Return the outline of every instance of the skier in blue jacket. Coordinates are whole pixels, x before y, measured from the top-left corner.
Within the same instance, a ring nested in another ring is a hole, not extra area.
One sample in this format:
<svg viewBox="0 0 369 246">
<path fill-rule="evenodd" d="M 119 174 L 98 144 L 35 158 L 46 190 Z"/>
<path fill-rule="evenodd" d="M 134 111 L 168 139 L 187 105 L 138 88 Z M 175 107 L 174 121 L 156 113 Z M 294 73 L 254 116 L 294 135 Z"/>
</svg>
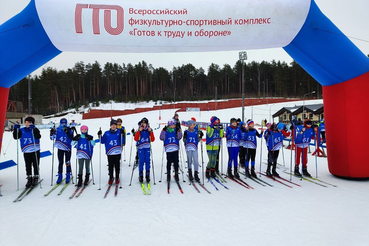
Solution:
<svg viewBox="0 0 369 246">
<path fill-rule="evenodd" d="M 60 120 L 60 124 L 58 128 L 52 128 L 50 131 L 50 139 L 53 140 L 55 139 L 54 147 L 58 148 L 58 152 L 57 154 L 59 162 L 58 171 L 58 178 L 56 182 L 58 184 L 62 182 L 63 172 L 64 157 L 65 157 L 66 171 L 66 177 L 65 182 L 68 183 L 70 182 L 71 174 L 71 165 L 70 161 L 71 157 L 71 144 L 73 137 L 73 130 L 69 127 L 67 125 L 68 123 L 66 118 L 63 118 Z"/>
<path fill-rule="evenodd" d="M 263 134 L 263 128 L 261 131 L 261 135 L 254 127 L 254 121 L 250 119 L 247 122 L 248 127 L 247 129 L 246 136 L 246 140 L 244 144 L 244 145 L 246 149 L 246 153 L 247 155 L 245 165 L 246 175 L 249 176 L 256 178 L 255 167 L 255 160 L 257 145 L 257 141 L 256 137 L 257 137 L 261 138 Z M 251 174 L 249 171 L 249 164 L 251 158 Z"/>
<path fill-rule="evenodd" d="M 229 158 L 228 165 L 227 173 L 228 177 L 232 178 L 239 178 L 238 169 L 238 160 L 239 148 L 239 144 L 241 137 L 241 131 L 237 124 L 237 120 L 235 118 L 231 118 L 230 123 L 230 124 L 227 128 L 226 132 L 227 146 Z M 232 175 L 232 162 L 234 166 L 234 171 Z"/>
<path fill-rule="evenodd" d="M 94 141 L 92 136 L 88 134 L 88 127 L 84 125 L 80 127 L 81 133 L 82 134 L 77 134 L 73 139 L 72 145 L 74 145 L 77 150 L 77 154 L 76 157 L 78 161 L 79 166 L 78 175 L 78 181 L 77 186 L 81 188 L 83 180 L 82 177 L 83 171 L 83 167 L 85 167 L 86 172 L 84 184 L 86 186 L 88 185 L 90 178 L 90 164 L 92 157 L 93 153 L 93 149 L 95 145 L 95 141 Z"/>
<path fill-rule="evenodd" d="M 41 137 L 39 129 L 34 125 L 35 119 L 29 116 L 25 120 L 25 127 L 21 128 L 19 124 L 14 124 L 13 139 L 20 139 L 21 150 L 23 153 L 26 167 L 26 171 L 27 179 L 26 188 L 37 185 L 39 181 L 39 175 L 40 153 L 40 139 Z M 34 176 L 32 176 L 32 166 L 33 170 Z"/>
<path fill-rule="evenodd" d="M 311 176 L 307 170 L 308 156 L 308 147 L 314 134 L 314 131 L 311 126 L 312 126 L 312 121 L 308 119 L 305 119 L 304 124 L 303 126 L 296 126 L 296 134 L 295 138 L 296 154 L 295 167 L 294 174 L 298 176 L 301 176 L 301 172 L 300 174 L 299 169 L 300 160 L 302 159 L 303 171 L 303 175 L 308 177 L 312 177 Z"/>
<path fill-rule="evenodd" d="M 98 131 L 98 135 L 101 140 L 101 144 L 105 144 L 106 155 L 108 159 L 109 175 L 109 179 L 108 184 L 112 184 L 114 180 L 114 169 L 115 171 L 115 183 L 118 184 L 120 183 L 120 162 L 121 158 L 122 148 L 125 144 L 125 140 L 124 136 L 126 132 L 119 129 L 117 129 L 117 121 L 113 119 L 110 122 L 110 129 L 104 133 L 101 138 L 102 132 L 101 130 Z"/>
</svg>

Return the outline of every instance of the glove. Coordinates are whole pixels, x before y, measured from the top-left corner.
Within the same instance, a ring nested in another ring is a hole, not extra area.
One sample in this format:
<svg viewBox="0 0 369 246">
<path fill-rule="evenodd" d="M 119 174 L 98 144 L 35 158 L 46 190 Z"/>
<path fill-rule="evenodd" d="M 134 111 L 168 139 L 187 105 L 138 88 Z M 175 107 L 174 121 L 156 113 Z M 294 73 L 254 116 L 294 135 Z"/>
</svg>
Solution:
<svg viewBox="0 0 369 246">
<path fill-rule="evenodd" d="M 55 133 L 55 129 L 53 127 L 50 131 L 50 136 L 53 136 Z"/>
<path fill-rule="evenodd" d="M 204 135 L 202 131 L 200 131 L 199 133 L 199 137 L 201 140 Z"/>
<path fill-rule="evenodd" d="M 15 124 L 13 128 L 15 130 L 20 128 L 20 125 L 19 124 Z"/>
<path fill-rule="evenodd" d="M 295 129 L 294 128 L 294 124 L 291 124 L 290 129 L 291 130 Z"/>
<path fill-rule="evenodd" d="M 167 126 L 164 126 L 163 131 L 166 131 L 167 130 Z"/>
<path fill-rule="evenodd" d="M 131 133 L 134 134 L 135 134 L 135 132 L 134 128 L 132 128 Z"/>
<path fill-rule="evenodd" d="M 121 135 L 123 135 L 124 137 L 125 133 L 122 129 L 121 131 Z"/>
<path fill-rule="evenodd" d="M 68 127 L 64 127 L 63 131 L 66 133 L 70 132 L 69 131 L 69 128 Z"/>
<path fill-rule="evenodd" d="M 86 135 L 86 139 L 89 141 L 93 140 L 93 136 L 90 135 Z"/>
<path fill-rule="evenodd" d="M 73 132 L 76 132 L 76 130 L 75 126 L 72 126 L 71 129 Z"/>
<path fill-rule="evenodd" d="M 34 123 L 33 125 L 32 123 L 29 127 L 30 129 L 34 129 L 35 127 Z"/>
<path fill-rule="evenodd" d="M 73 138 L 74 141 L 78 141 L 81 137 L 81 136 L 82 135 L 78 134 L 74 137 Z"/>
<path fill-rule="evenodd" d="M 97 134 L 99 137 L 99 139 L 102 134 L 102 131 L 100 129 Z"/>
</svg>

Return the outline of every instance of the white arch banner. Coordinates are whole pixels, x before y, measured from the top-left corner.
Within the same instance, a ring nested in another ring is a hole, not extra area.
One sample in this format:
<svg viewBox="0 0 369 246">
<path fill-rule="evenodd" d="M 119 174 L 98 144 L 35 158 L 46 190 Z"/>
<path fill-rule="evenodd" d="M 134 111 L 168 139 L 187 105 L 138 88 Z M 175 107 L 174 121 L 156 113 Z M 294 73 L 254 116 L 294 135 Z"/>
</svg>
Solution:
<svg viewBox="0 0 369 246">
<path fill-rule="evenodd" d="M 117 52 L 166 52 L 211 51 L 283 47 L 289 44 L 299 32 L 305 21 L 309 11 L 311 0 L 264 0 L 262 4 L 255 0 L 242 0 L 182 1 L 113 1 L 37 0 L 36 9 L 42 24 L 53 45 L 61 51 Z"/>
</svg>

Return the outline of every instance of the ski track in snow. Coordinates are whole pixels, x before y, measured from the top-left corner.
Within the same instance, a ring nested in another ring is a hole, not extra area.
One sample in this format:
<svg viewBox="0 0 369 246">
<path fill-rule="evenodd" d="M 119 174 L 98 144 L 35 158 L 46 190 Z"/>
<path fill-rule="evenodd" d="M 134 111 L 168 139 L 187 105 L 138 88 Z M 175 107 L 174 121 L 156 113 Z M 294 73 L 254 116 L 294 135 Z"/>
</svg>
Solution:
<svg viewBox="0 0 369 246">
<path fill-rule="evenodd" d="M 337 188 L 329 186 L 327 188 L 293 177 L 292 181 L 302 185 L 291 189 L 265 177 L 260 177 L 275 187 L 264 187 L 250 180 L 246 180 L 254 189 L 248 190 L 229 180 L 226 184 L 228 191 L 215 182 L 220 191 L 215 190 L 210 183 L 204 182 L 211 195 L 198 186 L 200 193 L 188 185 L 188 180 L 184 183 L 180 174 L 180 183 L 185 194 L 181 194 L 173 178 L 171 182 L 170 194 L 167 194 L 167 184 L 163 169 L 163 182 L 159 182 L 161 173 L 163 145 L 159 138 L 160 130 L 156 130 L 153 150 L 156 179 L 156 185 L 151 181 L 152 195 L 143 195 L 138 179 L 138 169 L 134 173 L 132 186 L 128 186 L 132 169 L 128 166 L 130 158 L 131 135 L 127 136 L 126 161 L 122 163 L 123 169 L 122 188 L 118 192 L 118 196 L 114 197 L 113 186 L 107 198 L 103 199 L 107 186 L 107 159 L 102 145 L 102 184 L 99 192 L 99 143 L 95 146 L 93 158 L 95 185 L 90 184 L 79 198 L 68 199 L 75 189 L 71 183 L 61 196 L 56 195 L 62 189 L 62 185 L 45 198 L 44 194 L 51 188 L 51 156 L 41 159 L 41 176 L 44 180 L 41 189 L 37 187 L 20 203 L 12 203 L 24 187 L 26 182 L 23 155 L 19 155 L 20 190 L 16 192 L 16 167 L 0 171 L 1 191 L 3 195 L 0 199 L 0 245 L 54 245 L 151 245 L 328 245 L 368 245 L 369 209 L 368 181 L 350 181 L 336 178 L 328 172 L 327 159 L 318 157 L 318 173 L 320 179 L 335 184 Z M 122 116 L 123 124 L 129 133 L 142 117 L 147 117 L 153 127 L 165 122 L 174 115 L 175 110 L 162 110 L 162 120 L 158 121 L 159 111 Z M 196 112 L 179 112 L 180 120 L 187 120 L 194 116 L 199 121 L 208 122 L 212 115 L 218 116 L 222 122 L 228 122 L 229 118 L 240 115 L 241 108 L 224 110 Z M 81 115 L 68 114 L 68 122 L 72 119 L 87 125 L 90 133 L 95 137 L 100 126 L 104 131 L 109 129 L 109 118 L 86 120 L 82 121 Z M 282 107 L 297 104 L 297 102 L 274 105 L 253 106 L 254 121 L 260 124 L 262 119 L 269 119 L 269 111 L 275 112 Z M 16 161 L 16 141 L 12 139 L 11 133 L 5 132 L 0 161 L 12 159 Z M 49 138 L 49 130 L 42 130 L 41 151 L 52 150 L 52 142 Z M 308 170 L 315 176 L 315 158 L 309 154 Z M 256 170 L 260 169 L 260 139 L 256 156 Z M 290 164 L 290 150 L 284 150 L 285 162 L 288 169 Z M 75 168 L 75 150 L 73 150 L 71 161 L 73 172 Z M 246 118 L 250 118 L 252 107 L 245 107 Z M 223 153 L 223 170 L 225 171 L 228 155 Z M 268 154 L 263 143 L 263 163 Z M 54 168 L 55 175 L 57 171 L 57 158 L 55 155 Z M 280 175 L 288 180 L 289 176 L 280 170 Z M 283 164 L 283 158 L 280 154 L 278 162 Z M 131 160 L 134 159 L 135 152 L 133 148 Z M 208 160 L 204 151 L 204 164 Z M 199 150 L 199 162 L 201 166 L 201 154 Z M 267 166 L 262 163 L 262 172 Z M 317 103 L 317 101 L 307 101 L 306 103 Z M 227 152 L 223 141 L 223 151 Z M 52 119 L 59 121 L 61 117 Z M 164 169 L 166 165 L 164 156 Z"/>
</svg>

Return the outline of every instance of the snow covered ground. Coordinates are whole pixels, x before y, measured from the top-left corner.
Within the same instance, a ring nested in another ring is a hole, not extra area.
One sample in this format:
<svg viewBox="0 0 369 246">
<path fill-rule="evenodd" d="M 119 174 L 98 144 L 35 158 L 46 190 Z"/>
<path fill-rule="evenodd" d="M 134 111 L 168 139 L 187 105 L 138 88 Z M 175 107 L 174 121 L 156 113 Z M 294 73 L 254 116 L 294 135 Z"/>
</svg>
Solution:
<svg viewBox="0 0 369 246">
<path fill-rule="evenodd" d="M 128 186 L 132 169 L 129 165 L 132 136 L 127 136 L 127 144 L 123 157 L 123 188 L 119 190 L 117 198 L 112 190 L 106 199 L 103 199 L 107 186 L 107 160 L 102 148 L 102 189 L 98 191 L 99 183 L 99 143 L 95 147 L 93 162 L 95 185 L 90 185 L 79 198 L 68 199 L 75 189 L 71 184 L 61 196 L 56 196 L 61 187 L 45 198 L 44 194 L 51 188 L 51 157 L 41 158 L 42 189 L 37 188 L 20 203 L 12 203 L 26 184 L 23 156 L 19 154 L 20 191 L 16 191 L 16 167 L 0 171 L 0 181 L 3 197 L 0 197 L 0 245 L 55 245 L 200 245 L 368 245 L 369 209 L 368 181 L 350 181 L 336 178 L 328 172 L 327 159 L 318 157 L 318 174 L 320 179 L 334 184 L 339 187 L 324 187 L 294 178 L 302 187 L 289 188 L 262 177 L 266 181 L 272 183 L 275 187 L 264 187 L 250 180 L 246 180 L 255 190 L 248 190 L 230 180 L 227 184 L 229 191 L 218 185 L 219 192 L 210 184 L 204 183 L 211 195 L 200 188 L 200 194 L 187 182 L 180 181 L 185 194 L 180 193 L 173 180 L 171 187 L 171 194 L 167 195 L 165 176 L 160 184 L 163 146 L 159 139 L 160 129 L 154 131 L 156 139 L 153 146 L 156 185 L 151 185 L 152 195 L 143 195 L 138 179 L 138 171 L 135 171 L 132 186 Z M 161 113 L 163 121 L 159 121 L 159 111 L 122 116 L 124 126 L 130 131 L 142 117 L 147 117 L 152 127 L 156 128 L 173 116 L 175 110 L 163 110 Z M 241 117 L 241 108 L 204 112 L 183 112 L 179 114 L 181 120 L 187 120 L 194 116 L 199 121 L 208 122 L 211 116 L 216 115 L 225 123 L 232 117 Z M 247 107 L 245 112 L 246 118 L 250 118 L 252 111 L 254 122 L 260 122 L 284 106 L 293 106 L 298 102 Z M 89 126 L 89 133 L 95 136 L 100 126 L 104 131 L 109 129 L 109 118 L 82 121 L 81 115 L 68 114 L 68 120 L 73 119 Z M 17 147 L 9 132 L 5 131 L 0 161 L 16 159 Z M 49 130 L 42 130 L 41 149 L 52 151 L 52 142 L 49 138 Z M 289 168 L 291 152 L 285 149 L 279 158 L 279 163 Z M 315 158 L 309 154 L 309 172 L 315 175 Z M 262 146 L 263 163 L 267 153 L 264 140 Z M 259 170 L 260 158 L 260 141 L 256 161 Z M 227 155 L 223 155 L 223 167 L 225 171 Z M 75 170 L 75 153 L 73 149 L 73 170 Z M 309 101 L 305 104 L 317 103 L 322 101 Z M 284 178 L 290 177 L 279 170 Z M 204 152 L 204 163 L 208 160 Z M 267 166 L 262 163 L 262 171 Z M 60 118 L 50 119 L 58 122 Z M 55 157 L 54 171 L 57 166 Z"/>
</svg>

